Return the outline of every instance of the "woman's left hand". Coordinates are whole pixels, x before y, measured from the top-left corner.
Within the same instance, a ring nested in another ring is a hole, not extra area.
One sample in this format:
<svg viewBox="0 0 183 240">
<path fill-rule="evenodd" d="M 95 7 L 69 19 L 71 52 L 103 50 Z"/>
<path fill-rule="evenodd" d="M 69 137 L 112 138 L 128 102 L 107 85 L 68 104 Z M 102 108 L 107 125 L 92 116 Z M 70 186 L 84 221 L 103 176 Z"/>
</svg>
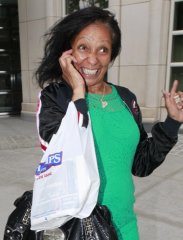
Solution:
<svg viewBox="0 0 183 240">
<path fill-rule="evenodd" d="M 174 80 L 173 85 L 170 92 L 163 91 L 163 96 L 165 100 L 165 106 L 167 110 L 169 117 L 170 117 L 175 120 L 181 122 L 183 122 L 183 93 L 182 91 L 178 91 L 177 93 L 178 81 L 176 80 Z"/>
</svg>

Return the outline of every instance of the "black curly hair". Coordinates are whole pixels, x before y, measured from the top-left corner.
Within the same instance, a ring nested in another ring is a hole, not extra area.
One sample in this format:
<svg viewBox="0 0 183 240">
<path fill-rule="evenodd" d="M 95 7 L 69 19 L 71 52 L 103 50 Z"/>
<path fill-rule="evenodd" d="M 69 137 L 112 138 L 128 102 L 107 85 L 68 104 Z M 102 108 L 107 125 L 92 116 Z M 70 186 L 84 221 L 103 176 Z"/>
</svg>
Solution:
<svg viewBox="0 0 183 240">
<path fill-rule="evenodd" d="M 67 16 L 56 23 L 45 35 L 46 41 L 44 51 L 44 55 L 40 64 L 35 73 L 36 80 L 41 88 L 43 88 L 45 83 L 49 83 L 54 81 L 58 82 L 62 80 L 62 71 L 60 67 L 58 59 L 64 51 L 71 49 L 71 44 L 76 35 L 87 26 L 95 22 L 100 22 L 105 24 L 109 26 L 111 30 L 112 36 L 112 48 L 111 61 L 114 61 L 119 54 L 121 49 L 121 32 L 117 22 L 114 15 L 110 11 L 106 10 L 96 7 L 89 7 L 77 11 Z"/>
</svg>

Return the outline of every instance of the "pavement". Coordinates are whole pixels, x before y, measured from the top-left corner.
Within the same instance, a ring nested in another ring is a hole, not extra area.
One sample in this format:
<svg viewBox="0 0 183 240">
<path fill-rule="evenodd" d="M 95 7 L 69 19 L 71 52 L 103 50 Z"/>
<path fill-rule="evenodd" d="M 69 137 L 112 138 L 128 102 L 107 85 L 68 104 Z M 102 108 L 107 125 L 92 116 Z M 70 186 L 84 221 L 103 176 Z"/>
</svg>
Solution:
<svg viewBox="0 0 183 240">
<path fill-rule="evenodd" d="M 141 240 L 183 240 L 183 134 L 179 134 L 179 141 L 168 155 L 165 162 L 150 176 L 145 178 L 140 178 L 134 177 L 136 189 L 135 193 L 136 197 L 135 210 L 137 214 L 139 226 L 140 236 Z M 2 117 L 0 120 L 0 162 L 1 169 L 0 180 L 0 233 L 0 239 L 3 239 L 4 228 L 8 217 L 14 208 L 13 204 L 14 200 L 27 190 L 32 189 L 34 178 L 34 172 L 41 158 L 42 154 L 39 145 L 36 128 L 35 117 L 28 118 L 22 117 Z"/>
</svg>

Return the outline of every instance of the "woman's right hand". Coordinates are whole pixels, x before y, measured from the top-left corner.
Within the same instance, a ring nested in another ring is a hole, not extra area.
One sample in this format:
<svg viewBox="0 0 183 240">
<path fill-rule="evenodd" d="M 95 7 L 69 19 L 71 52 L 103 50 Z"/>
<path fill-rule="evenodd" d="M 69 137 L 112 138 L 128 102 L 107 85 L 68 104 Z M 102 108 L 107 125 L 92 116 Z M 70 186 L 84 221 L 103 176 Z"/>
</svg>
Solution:
<svg viewBox="0 0 183 240">
<path fill-rule="evenodd" d="M 81 75 L 74 66 L 74 65 L 72 64 L 77 62 L 76 58 L 72 55 L 72 49 L 71 49 L 64 52 L 59 59 L 60 66 L 62 70 L 63 75 L 62 76 L 65 81 L 70 85 L 73 90 L 73 95 L 72 100 L 74 101 L 81 98 L 85 98 L 85 83 L 83 78 Z"/>
</svg>

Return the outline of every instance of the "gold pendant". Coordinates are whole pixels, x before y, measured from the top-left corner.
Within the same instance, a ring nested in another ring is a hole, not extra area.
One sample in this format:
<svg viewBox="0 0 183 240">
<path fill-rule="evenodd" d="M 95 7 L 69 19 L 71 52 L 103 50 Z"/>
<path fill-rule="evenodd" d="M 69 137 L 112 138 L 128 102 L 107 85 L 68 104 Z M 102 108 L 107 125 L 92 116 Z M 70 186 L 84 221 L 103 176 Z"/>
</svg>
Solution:
<svg viewBox="0 0 183 240">
<path fill-rule="evenodd" d="M 108 104 L 108 102 L 106 101 L 101 101 L 102 107 L 103 108 L 105 108 Z"/>
</svg>

